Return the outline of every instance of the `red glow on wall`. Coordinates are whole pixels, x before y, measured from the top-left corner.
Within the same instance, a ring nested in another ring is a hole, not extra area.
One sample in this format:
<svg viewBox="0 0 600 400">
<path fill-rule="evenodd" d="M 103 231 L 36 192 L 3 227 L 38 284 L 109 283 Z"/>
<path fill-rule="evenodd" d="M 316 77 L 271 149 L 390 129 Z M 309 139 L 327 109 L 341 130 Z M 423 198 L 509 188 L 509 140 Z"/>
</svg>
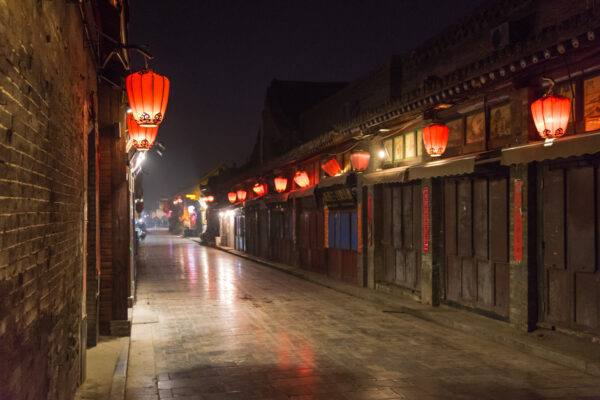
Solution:
<svg viewBox="0 0 600 400">
<path fill-rule="evenodd" d="M 281 193 L 285 191 L 287 187 L 287 178 L 281 177 L 275 177 L 274 180 L 275 188 L 277 192 Z"/>
<path fill-rule="evenodd" d="M 135 120 L 141 127 L 155 127 L 162 122 L 165 113 L 168 100 L 170 84 L 168 79 L 149 70 L 145 69 L 129 75 L 126 79 L 126 87 L 129 103 Z"/>
<path fill-rule="evenodd" d="M 332 158 L 325 163 L 320 167 L 330 176 L 334 176 L 338 175 L 342 173 L 342 171 L 336 159 L 337 158 Z"/>
</svg>

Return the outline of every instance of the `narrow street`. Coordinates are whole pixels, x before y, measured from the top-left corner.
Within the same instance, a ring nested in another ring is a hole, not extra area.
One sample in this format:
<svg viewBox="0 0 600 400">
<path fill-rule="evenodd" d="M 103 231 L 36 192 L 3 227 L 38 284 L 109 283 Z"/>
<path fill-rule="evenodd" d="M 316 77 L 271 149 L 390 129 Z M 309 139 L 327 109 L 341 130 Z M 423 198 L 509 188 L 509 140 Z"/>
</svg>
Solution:
<svg viewBox="0 0 600 400">
<path fill-rule="evenodd" d="M 405 314 L 384 312 L 382 306 L 352 297 L 182 238 L 155 231 L 142 243 L 138 273 L 137 301 L 134 310 L 126 399 L 186 398 L 191 399 L 394 399 L 472 398 L 485 399 L 600 398 L 600 383 L 597 378 L 510 349 L 437 326 Z"/>
</svg>

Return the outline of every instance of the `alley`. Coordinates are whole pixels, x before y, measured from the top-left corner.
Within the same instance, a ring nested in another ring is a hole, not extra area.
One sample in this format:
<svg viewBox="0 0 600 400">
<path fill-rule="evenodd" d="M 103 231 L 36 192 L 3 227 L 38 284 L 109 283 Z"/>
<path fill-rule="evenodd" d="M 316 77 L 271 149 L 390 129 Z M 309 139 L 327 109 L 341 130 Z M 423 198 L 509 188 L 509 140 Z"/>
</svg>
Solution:
<svg viewBox="0 0 600 400">
<path fill-rule="evenodd" d="M 127 399 L 187 398 L 192 399 L 389 399 L 477 398 L 481 399 L 600 398 L 600 383 L 597 378 L 481 340 L 439 327 L 405 314 L 385 312 L 381 307 L 187 240 L 162 233 L 151 233 L 142 245 L 138 277 L 137 303 L 134 308 L 132 337 L 127 385 Z"/>
</svg>

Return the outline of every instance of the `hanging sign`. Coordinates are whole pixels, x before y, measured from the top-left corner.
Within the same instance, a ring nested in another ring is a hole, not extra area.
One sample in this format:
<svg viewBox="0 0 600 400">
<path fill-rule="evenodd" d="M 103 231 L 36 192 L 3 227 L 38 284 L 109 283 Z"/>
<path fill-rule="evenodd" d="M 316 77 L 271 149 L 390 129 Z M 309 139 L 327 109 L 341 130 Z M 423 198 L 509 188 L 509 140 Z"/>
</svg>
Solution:
<svg viewBox="0 0 600 400">
<path fill-rule="evenodd" d="M 514 217 L 513 232 L 513 257 L 515 261 L 521 261 L 523 257 L 523 233 L 522 210 L 522 186 L 523 182 L 520 180 L 514 180 L 514 196 L 513 207 L 514 205 L 513 213 Z"/>
<path fill-rule="evenodd" d="M 423 195 L 422 199 L 423 211 L 422 213 L 423 217 L 423 251 L 428 253 L 429 249 L 429 231 L 430 227 L 429 214 L 429 188 L 424 186 L 423 191 Z"/>
</svg>

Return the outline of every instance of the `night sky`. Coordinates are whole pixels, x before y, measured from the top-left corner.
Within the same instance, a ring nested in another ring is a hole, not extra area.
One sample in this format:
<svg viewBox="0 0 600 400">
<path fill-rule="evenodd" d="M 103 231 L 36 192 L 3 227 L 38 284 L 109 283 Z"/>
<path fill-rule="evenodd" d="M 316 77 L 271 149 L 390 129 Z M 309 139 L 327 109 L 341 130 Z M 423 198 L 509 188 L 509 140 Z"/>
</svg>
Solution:
<svg viewBox="0 0 600 400">
<path fill-rule="evenodd" d="M 351 81 L 373 69 L 392 54 L 402 54 L 459 20 L 463 16 L 483 4 L 486 0 L 413 0 L 277 0 L 168 0 L 130 0 L 130 43 L 147 45 L 155 58 L 149 65 L 156 72 L 167 76 L 171 82 L 171 91 L 164 122 L 159 126 L 158 139 L 166 148 L 162 157 L 151 151 L 144 167 L 144 187 L 146 210 L 154 208 L 158 199 L 196 182 L 197 178 L 221 162 L 243 164 L 249 156 L 255 141 L 266 90 L 272 79 L 307 81 Z M 134 55 L 134 65 L 140 68 L 144 64 L 140 56 Z"/>
</svg>

